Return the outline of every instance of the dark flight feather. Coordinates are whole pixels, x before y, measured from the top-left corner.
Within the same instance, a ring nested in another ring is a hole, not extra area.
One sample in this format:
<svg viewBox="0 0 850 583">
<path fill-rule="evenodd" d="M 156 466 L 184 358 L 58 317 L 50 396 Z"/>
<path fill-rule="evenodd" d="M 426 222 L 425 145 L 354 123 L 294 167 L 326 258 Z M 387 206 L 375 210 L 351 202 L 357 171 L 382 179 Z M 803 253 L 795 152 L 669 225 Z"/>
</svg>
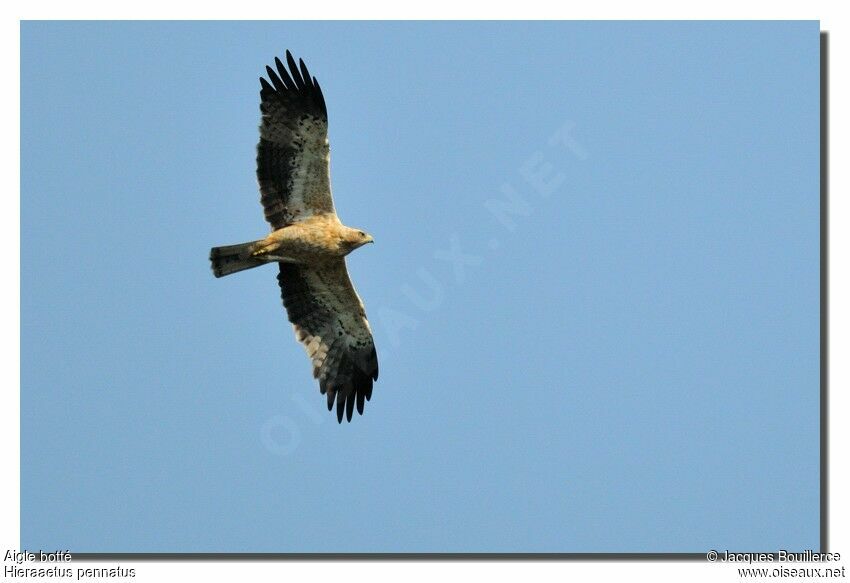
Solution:
<svg viewBox="0 0 850 583">
<path fill-rule="evenodd" d="M 257 175 L 266 219 L 275 230 L 316 213 L 333 211 L 333 202 L 330 193 L 327 135 L 327 109 L 319 84 L 311 81 L 309 76 L 305 82 L 291 54 L 287 51 L 288 72 L 280 58 L 275 58 L 276 72 L 270 65 L 265 68 L 268 79 L 260 78 L 261 113 L 260 138 L 257 150 Z M 311 168 L 311 174 L 298 173 L 301 168 Z M 321 169 L 318 175 L 314 169 Z"/>
<path fill-rule="evenodd" d="M 316 267 L 280 262 L 278 280 L 281 290 L 281 297 L 291 323 L 295 325 L 299 340 L 306 346 L 316 337 L 327 353 L 313 373 L 319 380 L 320 391 L 327 396 L 328 411 L 332 410 L 335 402 L 339 422 L 344 417 L 350 421 L 355 407 L 362 416 L 365 402 L 370 400 L 374 382 L 378 377 L 378 363 L 372 335 L 368 331 L 365 313 L 348 276 L 344 260 L 340 259 L 339 264 L 320 270 Z M 346 328 L 343 324 L 345 318 L 361 323 L 357 334 Z M 358 306 L 356 313 L 342 314 L 339 306 Z"/>
</svg>

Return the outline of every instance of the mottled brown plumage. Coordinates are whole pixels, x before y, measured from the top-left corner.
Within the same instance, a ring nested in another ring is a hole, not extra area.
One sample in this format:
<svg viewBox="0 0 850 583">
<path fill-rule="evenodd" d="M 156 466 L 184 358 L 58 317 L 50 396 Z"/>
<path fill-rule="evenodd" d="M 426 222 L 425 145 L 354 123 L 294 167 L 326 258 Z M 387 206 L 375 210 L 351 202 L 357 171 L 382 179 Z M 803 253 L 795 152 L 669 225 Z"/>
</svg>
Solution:
<svg viewBox="0 0 850 583">
<path fill-rule="evenodd" d="M 378 377 L 377 355 L 363 305 L 348 275 L 344 256 L 373 239 L 364 231 L 344 226 L 335 213 L 330 185 L 327 111 L 321 89 L 301 60 L 298 65 L 287 50 L 288 70 L 279 59 L 275 59 L 276 71 L 266 66 L 269 81 L 261 78 L 261 120 L 257 160 L 257 175 L 265 217 L 273 231 L 263 239 L 247 243 L 213 248 L 210 254 L 214 275 L 220 277 L 269 263 L 278 263 L 281 296 L 297 338 L 305 347 L 322 393 L 327 395 L 328 410 L 336 404 L 338 421 L 345 416 L 350 422 L 355 406 L 362 415 L 365 401 L 371 398 L 373 383 Z"/>
</svg>

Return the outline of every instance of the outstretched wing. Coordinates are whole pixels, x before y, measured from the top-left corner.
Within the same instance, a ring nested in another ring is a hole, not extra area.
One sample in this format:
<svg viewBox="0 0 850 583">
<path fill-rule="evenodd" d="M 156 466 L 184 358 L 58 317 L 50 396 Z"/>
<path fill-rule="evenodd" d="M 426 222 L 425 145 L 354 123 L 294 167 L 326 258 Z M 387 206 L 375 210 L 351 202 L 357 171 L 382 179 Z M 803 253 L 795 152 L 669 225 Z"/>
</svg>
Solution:
<svg viewBox="0 0 850 583">
<path fill-rule="evenodd" d="M 328 410 L 332 410 L 335 400 L 339 423 L 345 414 L 350 422 L 355 404 L 359 414 L 363 413 L 364 401 L 371 398 L 373 383 L 378 377 L 378 364 L 373 339 L 362 302 L 355 290 L 347 271 L 344 258 L 340 258 L 317 266 L 281 263 L 278 278 L 282 293 L 282 299 L 298 340 L 303 343 L 313 366 L 313 376 L 319 380 L 320 392 L 327 395 Z"/>
<path fill-rule="evenodd" d="M 289 73 L 279 59 L 275 59 L 277 72 L 267 66 L 268 81 L 261 77 L 261 110 L 262 116 L 257 158 L 257 175 L 265 217 L 274 230 L 316 214 L 334 212 L 329 173 L 329 145 L 327 137 L 327 111 L 319 83 L 310 75 L 302 59 L 297 66 L 291 54 L 286 51 Z"/>
</svg>

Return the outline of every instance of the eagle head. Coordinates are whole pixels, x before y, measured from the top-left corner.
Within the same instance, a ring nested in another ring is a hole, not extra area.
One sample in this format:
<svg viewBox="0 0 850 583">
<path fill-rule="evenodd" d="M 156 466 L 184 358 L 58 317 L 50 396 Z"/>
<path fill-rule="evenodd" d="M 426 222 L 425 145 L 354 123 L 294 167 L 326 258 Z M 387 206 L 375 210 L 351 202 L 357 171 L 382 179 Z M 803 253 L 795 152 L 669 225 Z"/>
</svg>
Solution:
<svg viewBox="0 0 850 583">
<path fill-rule="evenodd" d="M 354 228 L 346 228 L 341 241 L 341 245 L 347 254 L 348 253 L 368 243 L 373 243 L 374 241 L 373 237 L 365 231 Z"/>
</svg>

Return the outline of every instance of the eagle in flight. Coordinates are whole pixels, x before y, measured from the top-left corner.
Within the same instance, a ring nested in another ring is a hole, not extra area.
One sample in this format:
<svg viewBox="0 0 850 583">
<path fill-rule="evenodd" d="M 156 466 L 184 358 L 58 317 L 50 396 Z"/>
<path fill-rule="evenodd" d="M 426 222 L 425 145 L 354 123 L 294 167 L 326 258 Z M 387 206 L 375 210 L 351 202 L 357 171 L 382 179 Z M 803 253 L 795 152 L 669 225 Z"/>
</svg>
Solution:
<svg viewBox="0 0 850 583">
<path fill-rule="evenodd" d="M 335 212 L 330 184 L 327 110 L 320 86 L 301 59 L 298 64 L 287 50 L 288 71 L 280 59 L 275 58 L 276 71 L 267 66 L 268 81 L 261 77 L 260 106 L 261 113 L 260 138 L 257 150 L 257 176 L 265 217 L 271 226 L 271 233 L 263 239 L 246 243 L 211 248 L 210 258 L 214 275 L 220 277 L 275 262 L 279 269 L 278 279 L 283 303 L 298 340 L 305 346 L 322 394 L 326 394 L 329 412 L 336 405 L 337 418 L 340 424 L 344 415 L 350 422 L 355 406 L 362 415 L 365 401 L 371 399 L 373 383 L 378 377 L 378 361 L 372 335 L 363 304 L 350 279 L 345 262 L 346 254 L 374 240 L 365 231 L 343 225 Z"/>
</svg>

